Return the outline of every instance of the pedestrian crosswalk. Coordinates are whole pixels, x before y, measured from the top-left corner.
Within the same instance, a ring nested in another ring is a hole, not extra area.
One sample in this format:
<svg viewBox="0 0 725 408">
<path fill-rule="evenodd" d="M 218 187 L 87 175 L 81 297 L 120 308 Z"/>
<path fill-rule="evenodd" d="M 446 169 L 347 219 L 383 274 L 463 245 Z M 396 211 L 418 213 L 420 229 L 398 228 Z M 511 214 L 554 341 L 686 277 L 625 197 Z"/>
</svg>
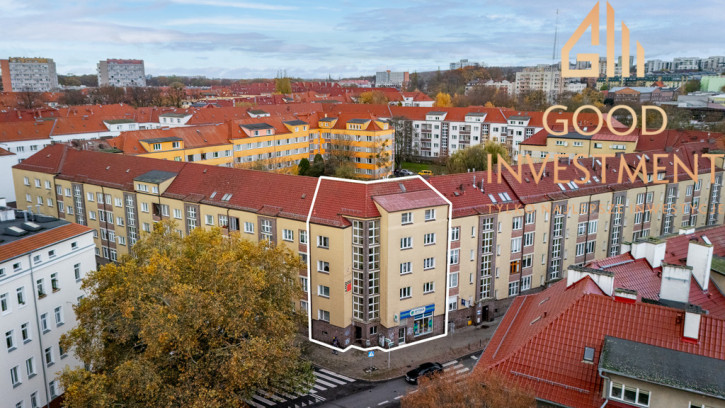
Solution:
<svg viewBox="0 0 725 408">
<path fill-rule="evenodd" d="M 471 370 L 467 367 L 466 367 L 460 362 L 453 360 L 443 364 L 444 370 L 444 375 L 448 376 L 451 375 L 461 375 Z"/>
<path fill-rule="evenodd" d="M 313 371 L 315 382 L 309 385 L 309 389 L 308 393 L 296 391 L 283 385 L 276 389 L 266 390 L 259 390 L 246 402 L 250 407 L 257 408 L 265 408 L 269 407 L 284 408 L 297 408 L 313 406 L 326 400 L 320 393 L 328 390 L 354 382 L 354 379 L 333 372 L 328 370 L 315 368 Z"/>
</svg>

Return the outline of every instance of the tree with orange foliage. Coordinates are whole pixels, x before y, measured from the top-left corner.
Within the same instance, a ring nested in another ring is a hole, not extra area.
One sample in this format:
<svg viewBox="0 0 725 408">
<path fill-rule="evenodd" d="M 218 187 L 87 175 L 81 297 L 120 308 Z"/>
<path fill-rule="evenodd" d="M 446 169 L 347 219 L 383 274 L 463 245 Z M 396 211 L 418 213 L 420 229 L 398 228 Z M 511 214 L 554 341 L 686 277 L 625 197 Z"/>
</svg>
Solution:
<svg viewBox="0 0 725 408">
<path fill-rule="evenodd" d="M 434 106 L 439 107 L 449 107 L 453 106 L 452 104 L 452 100 L 451 95 L 447 93 L 439 92 L 436 96 Z"/>
<path fill-rule="evenodd" d="M 475 371 L 469 375 L 464 377 L 443 374 L 430 378 L 420 378 L 417 392 L 407 394 L 401 401 L 401 408 L 465 407 L 496 408 L 532 408 L 536 406 L 535 396 L 529 391 L 505 377 L 491 372 Z"/>
</svg>

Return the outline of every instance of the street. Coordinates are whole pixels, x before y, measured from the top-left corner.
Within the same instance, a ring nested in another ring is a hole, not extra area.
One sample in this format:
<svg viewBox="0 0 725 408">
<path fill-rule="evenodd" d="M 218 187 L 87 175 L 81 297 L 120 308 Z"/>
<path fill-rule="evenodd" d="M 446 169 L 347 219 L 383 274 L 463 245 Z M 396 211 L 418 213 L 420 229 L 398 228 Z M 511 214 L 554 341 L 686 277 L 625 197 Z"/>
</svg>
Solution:
<svg viewBox="0 0 725 408">
<path fill-rule="evenodd" d="M 409 384 L 401 377 L 378 383 L 366 383 L 373 386 L 370 388 L 359 388 L 355 391 L 350 386 L 350 393 L 338 392 L 339 397 L 336 399 L 329 398 L 320 406 L 324 408 L 352 408 L 367 407 L 371 408 L 378 407 L 395 407 L 400 405 L 399 400 L 409 392 L 415 390 L 417 386 Z M 475 353 L 464 356 L 458 359 L 442 363 L 444 367 L 444 373 L 448 375 L 467 375 L 473 367 L 481 353 L 480 351 Z M 341 394 L 345 394 L 344 398 Z"/>
</svg>

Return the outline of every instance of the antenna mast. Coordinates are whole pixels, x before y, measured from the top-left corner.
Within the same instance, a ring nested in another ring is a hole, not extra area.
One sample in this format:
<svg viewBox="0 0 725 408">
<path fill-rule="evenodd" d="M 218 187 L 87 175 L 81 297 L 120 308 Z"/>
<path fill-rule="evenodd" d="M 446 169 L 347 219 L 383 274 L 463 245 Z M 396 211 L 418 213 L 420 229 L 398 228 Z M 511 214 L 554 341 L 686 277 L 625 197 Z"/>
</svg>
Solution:
<svg viewBox="0 0 725 408">
<path fill-rule="evenodd" d="M 557 8 L 556 13 L 555 32 L 553 50 L 552 59 L 552 63 L 555 64 L 556 63 L 556 59 L 558 42 L 558 19 L 559 11 Z"/>
</svg>

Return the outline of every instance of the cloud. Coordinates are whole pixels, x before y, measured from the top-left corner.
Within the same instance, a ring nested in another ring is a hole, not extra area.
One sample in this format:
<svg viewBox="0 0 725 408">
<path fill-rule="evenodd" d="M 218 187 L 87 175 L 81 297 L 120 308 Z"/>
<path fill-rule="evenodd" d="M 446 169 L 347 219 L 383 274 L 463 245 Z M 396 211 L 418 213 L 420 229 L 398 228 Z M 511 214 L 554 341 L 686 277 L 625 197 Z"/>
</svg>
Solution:
<svg viewBox="0 0 725 408">
<path fill-rule="evenodd" d="M 209 0 L 171 0 L 173 3 L 190 5 L 201 6 L 223 7 L 228 8 L 237 8 L 263 10 L 274 10 L 278 11 L 283 10 L 296 10 L 297 7 L 292 6 L 265 4 L 266 3 L 255 3 L 239 1 Z"/>
</svg>

